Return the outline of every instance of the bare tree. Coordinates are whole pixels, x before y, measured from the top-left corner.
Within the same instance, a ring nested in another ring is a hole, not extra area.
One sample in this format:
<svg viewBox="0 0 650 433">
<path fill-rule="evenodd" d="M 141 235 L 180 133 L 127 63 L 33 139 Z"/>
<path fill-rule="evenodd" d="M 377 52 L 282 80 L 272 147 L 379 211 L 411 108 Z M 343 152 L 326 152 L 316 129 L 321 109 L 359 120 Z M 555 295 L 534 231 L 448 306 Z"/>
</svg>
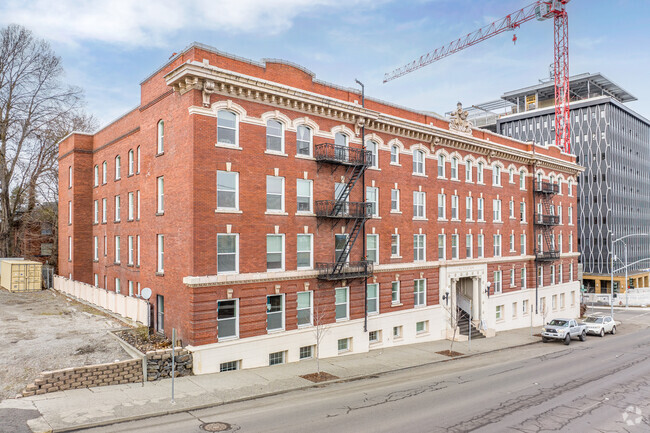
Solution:
<svg viewBox="0 0 650 433">
<path fill-rule="evenodd" d="M 326 307 L 322 299 L 324 290 L 317 290 L 314 295 L 313 318 L 313 322 L 314 326 L 313 331 L 315 338 L 315 346 L 316 351 L 315 355 L 317 364 L 317 374 L 319 378 L 321 374 L 320 365 L 320 349 L 322 341 L 329 330 L 327 319 L 327 316 L 331 313 Z"/>
<path fill-rule="evenodd" d="M 87 129 L 94 128 L 95 120 L 82 114 L 82 91 L 78 88 L 66 85 L 62 81 L 63 71 L 60 58 L 55 55 L 47 42 L 36 38 L 26 28 L 16 25 L 10 25 L 0 30 L 0 256 L 11 256 L 16 254 L 16 236 L 22 218 L 32 213 L 40 201 L 56 201 L 57 168 L 58 142 L 77 126 Z"/>
</svg>

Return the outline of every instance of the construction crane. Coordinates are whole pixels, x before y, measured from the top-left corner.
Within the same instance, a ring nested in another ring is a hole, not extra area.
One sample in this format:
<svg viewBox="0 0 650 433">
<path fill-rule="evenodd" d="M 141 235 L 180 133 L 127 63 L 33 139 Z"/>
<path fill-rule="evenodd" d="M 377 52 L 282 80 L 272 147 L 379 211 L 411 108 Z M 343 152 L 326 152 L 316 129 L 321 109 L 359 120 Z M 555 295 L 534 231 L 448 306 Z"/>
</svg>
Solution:
<svg viewBox="0 0 650 433">
<path fill-rule="evenodd" d="M 515 31 L 521 24 L 534 19 L 541 21 L 553 18 L 554 22 L 554 64 L 553 71 L 555 87 L 555 142 L 565 153 L 571 153 L 570 135 L 569 96 L 568 16 L 565 7 L 570 0 L 559 0 L 547 1 L 539 0 L 510 14 L 503 18 L 464 36 L 428 53 L 398 69 L 384 75 L 384 83 L 407 74 L 506 31 Z M 513 38 L 513 42 L 517 41 L 516 34 Z"/>
</svg>

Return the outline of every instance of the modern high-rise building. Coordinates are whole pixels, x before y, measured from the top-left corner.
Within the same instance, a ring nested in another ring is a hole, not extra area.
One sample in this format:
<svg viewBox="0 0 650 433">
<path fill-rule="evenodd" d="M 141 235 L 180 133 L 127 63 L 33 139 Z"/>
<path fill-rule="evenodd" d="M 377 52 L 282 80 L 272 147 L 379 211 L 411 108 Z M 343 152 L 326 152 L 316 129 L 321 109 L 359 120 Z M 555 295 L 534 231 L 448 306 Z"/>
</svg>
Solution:
<svg viewBox="0 0 650 433">
<path fill-rule="evenodd" d="M 627 107 L 626 103 L 637 99 L 601 73 L 571 76 L 571 148 L 577 162 L 586 169 L 578 178 L 578 243 L 583 271 L 583 283 L 588 292 L 609 293 L 613 251 L 615 276 L 614 293 L 625 291 L 623 268 L 627 255 L 629 287 L 648 287 L 648 269 L 650 265 L 650 147 L 650 121 Z M 479 105 L 473 112 L 474 123 L 519 140 L 535 143 L 538 147 L 545 148 L 555 145 L 554 92 L 553 80 L 507 92 L 497 102 Z"/>
<path fill-rule="evenodd" d="M 554 147 L 539 147 L 470 126 L 460 106 L 450 119 L 363 97 L 358 90 L 322 82 L 306 69 L 282 60 L 249 61 L 196 43 L 180 53 L 141 83 L 141 105 L 93 134 L 73 133 L 60 143 L 59 233 L 60 275 L 108 290 L 138 297 L 142 288 L 151 288 L 155 329 L 169 335 L 173 327 L 194 355 L 194 372 L 201 373 L 278 364 L 316 356 L 335 356 L 454 336 L 458 317 L 472 318 L 473 331 L 488 337 L 502 330 L 541 324 L 544 319 L 579 314 L 579 285 L 577 281 L 576 176 L 581 170 L 574 157 Z M 544 209 L 532 205 L 541 199 Z"/>
</svg>

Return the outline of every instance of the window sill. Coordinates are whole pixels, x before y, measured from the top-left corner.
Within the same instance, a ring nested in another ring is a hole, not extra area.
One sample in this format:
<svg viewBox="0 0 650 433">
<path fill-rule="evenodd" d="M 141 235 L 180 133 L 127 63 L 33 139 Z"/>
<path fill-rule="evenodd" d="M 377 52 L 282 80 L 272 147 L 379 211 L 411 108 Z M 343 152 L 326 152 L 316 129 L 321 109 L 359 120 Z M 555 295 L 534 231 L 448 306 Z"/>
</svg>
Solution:
<svg viewBox="0 0 650 433">
<path fill-rule="evenodd" d="M 303 159 L 308 160 L 315 161 L 315 159 L 313 156 L 309 155 L 296 154 L 295 157 L 295 158 L 299 159 Z"/>
<path fill-rule="evenodd" d="M 402 214 L 402 211 L 396 210 L 391 210 L 390 213 L 393 214 Z"/>
<path fill-rule="evenodd" d="M 267 211 L 266 210 L 265 215 L 283 216 L 288 216 L 288 214 L 287 212 L 279 211 Z"/>
<path fill-rule="evenodd" d="M 265 150 L 264 154 L 279 156 L 284 157 L 288 157 L 288 154 L 287 154 L 283 152 L 275 151 Z"/>
<path fill-rule="evenodd" d="M 412 175 L 418 177 L 428 178 L 428 175 L 424 174 L 418 173 L 413 172 Z"/>
<path fill-rule="evenodd" d="M 116 261 L 115 260 L 114 265 L 120 265 L 122 264 L 118 261 Z"/>
<path fill-rule="evenodd" d="M 155 216 L 164 216 L 164 211 L 162 212 L 157 212 L 156 211 Z"/>
<path fill-rule="evenodd" d="M 429 331 L 422 331 L 420 332 L 416 332 L 416 338 L 424 336 L 428 336 L 429 335 Z"/>
<path fill-rule="evenodd" d="M 400 163 L 390 162 L 390 164 L 388 165 L 394 166 L 401 167 L 401 164 Z"/>
<path fill-rule="evenodd" d="M 444 176 L 437 176 L 437 179 L 440 180 L 446 180 L 448 179 Z"/>
<path fill-rule="evenodd" d="M 445 218 L 438 218 L 437 221 L 445 222 L 449 221 Z"/>
<path fill-rule="evenodd" d="M 128 267 L 133 267 L 135 266 L 131 263 L 126 265 Z"/>
<path fill-rule="evenodd" d="M 381 168 L 375 167 L 368 167 L 367 171 L 368 170 L 377 171 L 381 171 Z"/>
<path fill-rule="evenodd" d="M 226 337 L 219 337 L 218 340 L 219 342 L 223 342 L 236 340 L 240 337 L 236 336 L 230 336 Z"/>
<path fill-rule="evenodd" d="M 471 180 L 467 180 L 466 178 L 465 183 L 469 183 L 472 184 L 475 183 Z"/>
<path fill-rule="evenodd" d="M 164 151 L 162 152 L 157 153 L 156 152 L 155 157 L 159 157 L 163 155 L 164 155 Z"/>
<path fill-rule="evenodd" d="M 116 224 L 120 223 L 122 221 L 120 220 L 114 220 L 113 223 Z"/>
<path fill-rule="evenodd" d="M 474 220 L 472 219 L 466 219 L 465 222 L 474 222 Z"/>
<path fill-rule="evenodd" d="M 242 148 L 237 145 L 228 144 L 222 143 L 218 143 L 218 141 L 215 145 L 215 147 L 223 148 L 227 149 L 238 150 L 240 151 L 244 149 Z"/>
<path fill-rule="evenodd" d="M 300 216 L 315 217 L 316 215 L 315 213 L 311 212 L 309 212 L 299 211 L 295 213 L 295 216 Z"/>
<path fill-rule="evenodd" d="M 395 303 L 391 303 L 391 307 L 398 307 L 403 306 L 403 303 L 399 302 Z"/>
<path fill-rule="evenodd" d="M 402 256 L 400 255 L 391 255 L 390 258 L 393 259 L 402 259 Z"/>
<path fill-rule="evenodd" d="M 336 323 L 349 321 L 349 318 L 338 318 L 340 319 L 336 319 Z"/>
<path fill-rule="evenodd" d="M 418 217 L 413 217 L 412 220 L 415 221 L 428 221 L 428 218 Z"/>
<path fill-rule="evenodd" d="M 284 328 L 278 328 L 280 329 L 276 329 L 268 330 L 267 328 L 267 334 L 276 334 L 282 332 L 286 331 L 285 330 Z"/>
<path fill-rule="evenodd" d="M 286 270 L 282 269 L 267 269 L 266 273 L 274 273 L 283 272 Z"/>
<path fill-rule="evenodd" d="M 98 258 L 94 259 L 93 258 L 93 263 L 98 263 L 99 262 Z"/>
<path fill-rule="evenodd" d="M 243 213 L 243 211 L 235 209 L 215 209 L 215 213 L 234 214 L 239 214 Z"/>
<path fill-rule="evenodd" d="M 453 179 L 449 179 L 453 182 L 459 182 L 460 184 L 461 180 L 457 178 L 451 178 Z"/>
<path fill-rule="evenodd" d="M 135 220 L 133 218 L 129 218 L 128 220 L 127 218 L 127 222 L 132 222 Z"/>
<path fill-rule="evenodd" d="M 133 177 L 134 175 L 134 173 L 131 173 L 127 175 L 127 178 Z"/>
<path fill-rule="evenodd" d="M 155 276 L 158 276 L 163 277 L 164 275 L 164 270 L 163 272 L 157 271 L 156 273 L 155 271 Z"/>
<path fill-rule="evenodd" d="M 379 220 L 380 220 L 383 218 L 379 216 L 371 216 L 370 219 Z"/>
<path fill-rule="evenodd" d="M 461 220 L 457 218 L 451 218 L 451 221 L 454 222 L 460 222 Z"/>
</svg>

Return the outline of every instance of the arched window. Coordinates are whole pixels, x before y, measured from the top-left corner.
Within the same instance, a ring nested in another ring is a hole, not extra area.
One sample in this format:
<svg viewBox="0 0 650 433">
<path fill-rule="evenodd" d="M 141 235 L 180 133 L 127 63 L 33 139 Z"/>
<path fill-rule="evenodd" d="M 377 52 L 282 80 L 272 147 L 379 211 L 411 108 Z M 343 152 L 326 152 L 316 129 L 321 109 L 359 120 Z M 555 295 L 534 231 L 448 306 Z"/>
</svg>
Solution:
<svg viewBox="0 0 650 433">
<path fill-rule="evenodd" d="M 396 145 L 392 145 L 391 148 L 391 161 L 389 161 L 393 164 L 399 164 L 399 147 Z"/>
<path fill-rule="evenodd" d="M 117 180 L 121 179 L 121 158 L 119 155 L 115 157 L 115 180 Z"/>
<path fill-rule="evenodd" d="M 297 147 L 296 152 L 298 155 L 311 156 L 312 152 L 312 132 L 310 128 L 303 125 L 299 125 L 296 131 Z"/>
<path fill-rule="evenodd" d="M 99 185 L 99 169 L 98 165 L 95 165 L 94 168 L 94 185 L 95 187 Z"/>
<path fill-rule="evenodd" d="M 477 183 L 483 184 L 482 183 L 484 182 L 483 173 L 484 163 L 482 162 L 478 162 L 477 167 Z"/>
<path fill-rule="evenodd" d="M 514 183 L 514 176 L 515 172 L 514 168 L 510 168 L 509 171 L 509 183 Z"/>
<path fill-rule="evenodd" d="M 439 154 L 438 159 L 438 177 L 445 177 L 445 157 L 443 154 Z"/>
<path fill-rule="evenodd" d="M 519 173 L 520 177 L 520 190 L 525 190 L 525 172 L 522 170 L 521 169 Z"/>
<path fill-rule="evenodd" d="M 502 185 L 501 184 L 501 170 L 500 166 L 494 164 L 493 169 L 493 185 L 498 186 Z"/>
<path fill-rule="evenodd" d="M 129 176 L 134 174 L 134 167 L 135 163 L 134 158 L 134 153 L 133 149 L 130 149 L 128 153 L 128 174 Z"/>
<path fill-rule="evenodd" d="M 284 153 L 284 149 L 283 130 L 282 124 L 278 121 L 270 118 L 267 122 L 266 137 L 266 150 L 268 151 Z"/>
<path fill-rule="evenodd" d="M 473 164 L 471 160 L 468 160 L 465 162 L 466 166 L 465 170 L 466 174 L 466 182 L 472 182 L 472 176 Z"/>
<path fill-rule="evenodd" d="M 455 157 L 454 156 L 451 160 L 451 178 L 457 180 L 458 178 L 458 159 Z"/>
<path fill-rule="evenodd" d="M 569 179 L 567 183 L 568 194 L 569 196 L 573 196 L 572 185 L 573 183 L 571 179 Z"/>
<path fill-rule="evenodd" d="M 165 121 L 161 120 L 158 122 L 157 137 L 157 153 L 161 155 L 164 151 L 164 122 Z"/>
<path fill-rule="evenodd" d="M 335 145 L 346 146 L 348 146 L 348 138 L 345 134 L 338 132 L 335 135 Z"/>
<path fill-rule="evenodd" d="M 217 114 L 217 143 L 235 146 L 237 145 L 237 117 L 235 113 L 225 110 L 219 110 Z"/>
<path fill-rule="evenodd" d="M 415 150 L 413 153 L 413 173 L 415 174 L 419 174 L 424 175 L 425 173 L 425 166 L 424 162 L 425 156 L 423 151 L 419 150 Z"/>
<path fill-rule="evenodd" d="M 366 141 L 366 150 L 371 152 L 372 161 L 370 166 L 374 168 L 378 168 L 378 146 L 376 142 L 371 140 L 367 140 L 369 141 Z"/>
<path fill-rule="evenodd" d="M 102 183 L 105 184 L 107 183 L 107 163 L 105 160 L 102 164 Z"/>
<path fill-rule="evenodd" d="M 335 135 L 335 156 L 337 160 L 343 161 L 347 161 L 349 158 L 348 150 L 343 148 L 348 148 L 348 138 L 344 133 L 336 132 Z"/>
</svg>

